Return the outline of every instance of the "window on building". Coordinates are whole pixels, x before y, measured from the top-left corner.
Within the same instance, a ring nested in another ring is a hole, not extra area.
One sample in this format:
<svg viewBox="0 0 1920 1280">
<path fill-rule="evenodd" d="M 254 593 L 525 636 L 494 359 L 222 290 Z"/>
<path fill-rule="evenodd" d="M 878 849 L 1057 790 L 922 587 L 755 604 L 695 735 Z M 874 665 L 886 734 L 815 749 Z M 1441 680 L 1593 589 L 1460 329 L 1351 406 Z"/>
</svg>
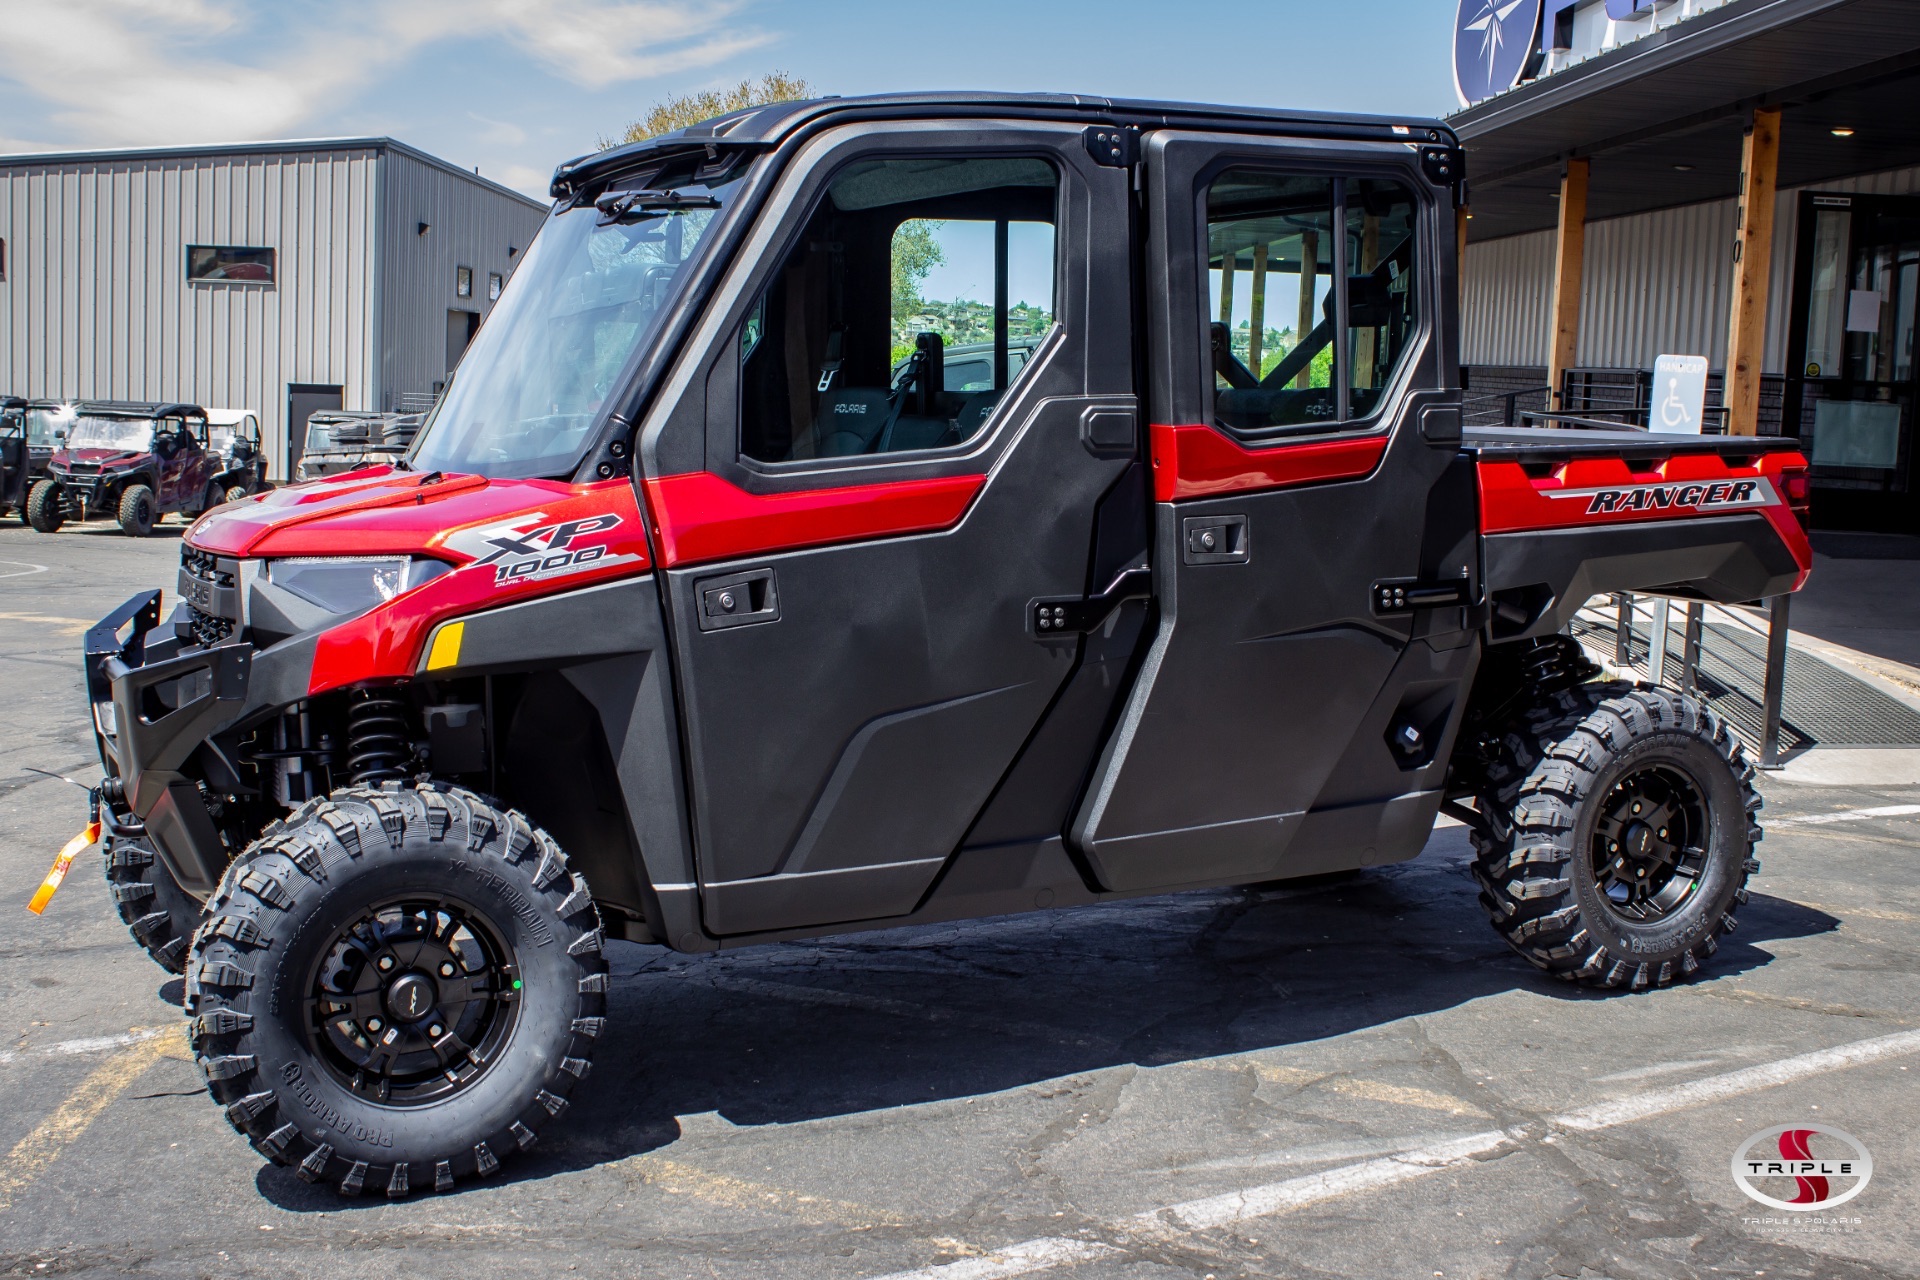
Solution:
<svg viewBox="0 0 1920 1280">
<path fill-rule="evenodd" d="M 500 298 L 503 285 L 503 276 L 499 273 L 488 273 L 487 297 L 489 301 L 496 301 Z"/>
<path fill-rule="evenodd" d="M 1053 323 L 1056 173 L 1044 159 L 888 159 L 857 162 L 837 176 L 799 236 L 798 242 L 738 335 L 742 372 L 742 452 L 750 458 L 772 462 L 927 450 L 957 445 L 978 432 Z"/>
<path fill-rule="evenodd" d="M 273 283 L 275 279 L 275 252 L 272 248 L 258 247 L 188 245 L 187 250 L 187 277 L 189 281 L 217 283 Z"/>
<path fill-rule="evenodd" d="M 471 268 L 466 266 L 457 266 L 456 271 L 456 296 L 462 298 L 471 298 L 473 293 L 473 273 Z"/>
<path fill-rule="evenodd" d="M 1235 168 L 1217 178 L 1208 191 L 1209 322 L 1217 420 L 1232 430 L 1312 429 L 1366 417 L 1376 409 L 1416 328 L 1414 268 L 1417 225 L 1414 197 L 1402 183 L 1371 179 L 1338 179 Z M 1344 298 L 1336 297 L 1332 282 L 1346 274 Z"/>
</svg>

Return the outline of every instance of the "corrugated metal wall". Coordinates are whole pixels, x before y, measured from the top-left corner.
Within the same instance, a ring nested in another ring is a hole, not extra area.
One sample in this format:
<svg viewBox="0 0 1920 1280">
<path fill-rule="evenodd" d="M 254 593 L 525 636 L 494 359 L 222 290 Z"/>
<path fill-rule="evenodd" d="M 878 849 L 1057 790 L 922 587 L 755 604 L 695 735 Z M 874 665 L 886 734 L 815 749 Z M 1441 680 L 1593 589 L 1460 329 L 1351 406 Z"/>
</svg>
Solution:
<svg viewBox="0 0 1920 1280">
<path fill-rule="evenodd" d="M 1705 354 L 1717 368 L 1725 362 L 1736 201 L 1726 200 L 1589 223 L 1584 270 L 1579 364 L 1590 367 L 1650 368 L 1660 353 Z M 1554 232 L 1545 231 L 1469 245 L 1463 321 L 1462 363 L 1481 365 L 1545 365 L 1548 358 Z M 1800 188 L 1778 195 L 1765 372 L 1779 374 L 1785 365 Z M 1818 184 L 1815 190 L 1904 194 L 1920 191 L 1920 169 L 1907 169 Z"/>
<path fill-rule="evenodd" d="M 28 396 L 192 401 L 211 407 L 251 408 L 260 413 L 274 477 L 283 477 L 286 383 L 341 384 L 353 405 L 367 395 L 376 374 L 371 316 L 377 151 L 367 146 L 334 150 L 12 163 L 0 169 L 0 234 L 8 244 L 8 281 L 0 287 L 0 390 Z M 187 282 L 185 269 L 188 244 L 264 246 L 277 251 L 274 284 Z"/>
<path fill-rule="evenodd" d="M 0 237 L 6 241 L 7 278 L 0 286 L 0 392 L 40 397 L 187 401 L 260 413 L 273 478 L 285 478 L 288 385 L 340 386 L 345 408 L 392 408 L 406 392 L 427 392 L 445 376 L 447 309 L 487 310 L 487 272 L 509 273 L 512 248 L 523 252 L 544 217 L 544 206 L 389 142 L 373 139 L 318 147 L 13 158 L 0 165 Z M 277 253 L 273 284 L 187 282 L 186 253 L 188 244 L 267 246 Z M 457 265 L 474 269 L 474 297 L 454 297 Z"/>
<path fill-rule="evenodd" d="M 506 277 L 545 219 L 545 209 L 489 190 L 457 171 L 450 171 L 396 150 L 388 153 L 384 179 L 382 216 L 387 235 L 381 269 L 384 339 L 383 380 L 386 408 L 401 408 L 401 396 L 426 394 L 447 377 L 447 331 L 449 310 L 472 312 L 484 318 L 492 304 L 486 295 L 489 272 Z M 473 297 L 461 298 L 456 295 L 457 267 L 473 269 Z M 423 236 L 418 229 L 423 222 L 430 228 Z"/>
</svg>

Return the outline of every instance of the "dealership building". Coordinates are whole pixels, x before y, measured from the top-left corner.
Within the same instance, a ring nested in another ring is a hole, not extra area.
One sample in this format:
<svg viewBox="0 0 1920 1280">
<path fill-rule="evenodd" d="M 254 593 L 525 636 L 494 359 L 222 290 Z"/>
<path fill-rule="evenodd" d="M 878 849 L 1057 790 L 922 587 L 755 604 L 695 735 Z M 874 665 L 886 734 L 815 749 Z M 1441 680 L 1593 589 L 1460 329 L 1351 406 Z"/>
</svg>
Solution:
<svg viewBox="0 0 1920 1280">
<path fill-rule="evenodd" d="M 1920 2 L 1897 0 L 1444 0 L 1458 5 L 1454 56 L 1463 108 L 1450 118 L 1468 150 L 1472 200 L 1463 263 L 1463 362 L 1473 416 L 1482 422 L 1549 407 L 1567 413 L 1645 412 L 1660 400 L 1650 372 L 1661 354 L 1706 357 L 1713 403 L 1728 432 L 1800 435 L 1814 462 L 1814 517 L 1818 526 L 1920 533 L 1920 450 L 1915 449 L 1917 311 L 1920 291 Z"/>
<path fill-rule="evenodd" d="M 405 410 L 429 406 L 546 214 L 545 204 L 389 138 L 354 139 L 0 156 L 0 393 L 36 398 L 181 401 L 259 413 L 274 480 L 288 476 L 309 413 L 322 408 Z"/>
</svg>

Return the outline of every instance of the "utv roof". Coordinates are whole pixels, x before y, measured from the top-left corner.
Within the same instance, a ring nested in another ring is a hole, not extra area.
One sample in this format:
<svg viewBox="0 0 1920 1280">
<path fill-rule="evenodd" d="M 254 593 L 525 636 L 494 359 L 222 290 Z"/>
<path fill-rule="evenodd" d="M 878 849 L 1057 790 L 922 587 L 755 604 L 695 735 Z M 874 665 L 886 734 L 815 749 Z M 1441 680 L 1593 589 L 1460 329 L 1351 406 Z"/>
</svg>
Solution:
<svg viewBox="0 0 1920 1280">
<path fill-rule="evenodd" d="M 25 409 L 29 404 L 24 398 L 8 395 L 0 395 L 0 411 L 19 409 Z"/>
<path fill-rule="evenodd" d="M 206 408 L 205 415 L 210 423 L 217 426 L 230 426 L 237 425 L 250 417 L 257 419 L 256 411 L 249 409 L 217 408 Z"/>
<path fill-rule="evenodd" d="M 90 416 L 101 417 L 157 418 L 175 417 L 206 418 L 206 411 L 198 405 L 179 402 L 129 402 L 100 400 L 77 402 L 76 411 Z"/>
<path fill-rule="evenodd" d="M 708 148 L 764 149 L 774 147 L 801 128 L 835 115 L 876 120 L 937 117 L 1025 116 L 1038 119 L 1071 120 L 1147 128 L 1174 126 L 1262 131 L 1302 137 L 1425 141 L 1453 148 L 1459 145 L 1452 128 L 1439 120 L 1419 117 L 1393 117 L 1096 97 L 1066 94 L 1010 94 L 983 92 L 937 92 L 812 99 L 743 109 L 643 141 L 576 158 L 557 167 L 550 189 L 554 198 L 565 198 L 599 174 L 625 169 L 653 155 Z"/>
</svg>

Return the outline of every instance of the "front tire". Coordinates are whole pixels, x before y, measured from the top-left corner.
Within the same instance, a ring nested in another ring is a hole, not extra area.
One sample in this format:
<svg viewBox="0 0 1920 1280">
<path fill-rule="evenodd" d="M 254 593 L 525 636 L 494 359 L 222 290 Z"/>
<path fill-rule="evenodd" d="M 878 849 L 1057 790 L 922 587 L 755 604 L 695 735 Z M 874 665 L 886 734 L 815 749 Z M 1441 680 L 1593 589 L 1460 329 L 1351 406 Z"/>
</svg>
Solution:
<svg viewBox="0 0 1920 1280">
<path fill-rule="evenodd" d="M 225 503 L 236 503 L 244 500 L 251 495 L 246 485 L 236 484 L 226 489 L 224 499 Z"/>
<path fill-rule="evenodd" d="M 458 1178 L 489 1175 L 564 1111 L 604 1024 L 606 974 L 599 921 L 590 893 L 553 840 L 516 812 L 497 810 L 474 794 L 439 784 L 344 789 L 272 826 L 225 874 L 193 943 L 188 976 L 192 1045 L 210 1093 L 262 1155 L 349 1195 L 378 1188 L 397 1198 L 419 1189 L 449 1190 Z"/>
<path fill-rule="evenodd" d="M 110 837 L 104 868 L 116 910 L 136 941 L 167 973 L 184 974 L 190 941 L 202 914 L 201 904 L 183 890 L 146 840 Z"/>
<path fill-rule="evenodd" d="M 64 511 L 58 483 L 51 479 L 42 479 L 34 485 L 29 495 L 24 514 L 26 522 L 37 532 L 50 534 L 58 531 L 64 522 Z"/>
<path fill-rule="evenodd" d="M 135 484 L 127 487 L 121 494 L 117 508 L 117 522 L 125 535 L 144 538 L 151 533 L 157 518 L 157 505 L 154 492 L 148 485 Z"/>
<path fill-rule="evenodd" d="M 1693 975 L 1737 926 L 1733 911 L 1748 900 L 1747 879 L 1759 867 L 1751 852 L 1763 833 L 1755 819 L 1761 804 L 1744 749 L 1720 717 L 1693 696 L 1617 683 L 1567 689 L 1530 711 L 1502 737 L 1499 758 L 1487 772 L 1495 793 L 1479 798 L 1485 826 L 1473 835 L 1481 900 L 1498 932 L 1527 960 L 1557 978 L 1603 988 L 1647 989 Z"/>
</svg>

